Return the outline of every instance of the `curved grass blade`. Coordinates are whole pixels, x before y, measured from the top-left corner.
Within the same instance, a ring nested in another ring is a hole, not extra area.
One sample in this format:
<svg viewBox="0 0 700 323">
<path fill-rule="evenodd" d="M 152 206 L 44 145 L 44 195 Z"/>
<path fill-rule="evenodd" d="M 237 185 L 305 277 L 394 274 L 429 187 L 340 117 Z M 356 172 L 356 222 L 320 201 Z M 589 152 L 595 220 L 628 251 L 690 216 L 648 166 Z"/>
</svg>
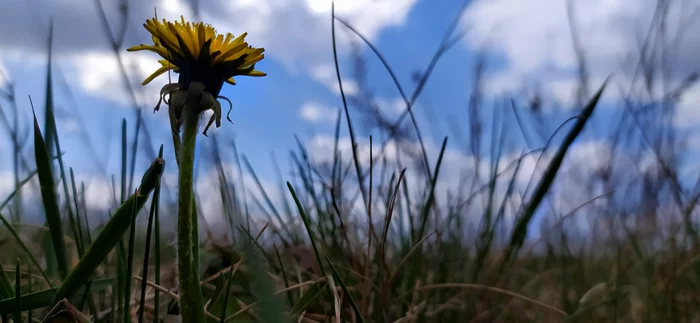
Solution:
<svg viewBox="0 0 700 323">
<path fill-rule="evenodd" d="M 18 183 L 16 189 L 8 195 L 8 197 L 4 200 L 2 204 L 0 204 L 0 211 L 17 195 L 19 190 L 33 178 L 38 172 L 36 170 L 32 172 L 24 179 L 24 180 Z M 55 157 L 51 159 L 53 160 Z"/>
<path fill-rule="evenodd" d="M 351 306 L 356 316 L 357 321 L 360 323 L 364 323 L 365 321 L 359 308 L 351 293 L 347 288 L 345 283 L 336 269 L 327 254 L 325 257 L 332 271 L 333 276 L 336 281 L 340 284 L 344 292 L 347 296 Z"/>
<path fill-rule="evenodd" d="M 148 277 L 148 271 L 150 255 L 151 239 L 151 235 L 153 227 L 153 219 L 157 216 L 159 203 L 160 189 L 160 178 L 156 184 L 151 202 L 151 207 L 147 226 L 145 248 L 142 275 L 144 278 Z M 139 323 L 143 322 L 145 298 L 146 296 L 146 279 L 142 279 L 141 281 L 140 307 L 138 315 L 138 321 Z M 162 158 L 163 154 L 163 145 L 160 146 L 159 158 Z M 156 312 L 157 312 L 158 303 L 156 300 Z M 153 321 L 157 323 L 157 320 Z"/>
<path fill-rule="evenodd" d="M 59 271 L 62 278 L 65 278 L 68 272 L 68 267 L 66 259 L 66 250 L 57 198 L 50 160 L 49 154 L 36 118 L 34 113 L 34 133 L 35 155 L 39 180 L 41 188 L 41 193 L 46 215 L 46 219 L 50 232 Z"/>
<path fill-rule="evenodd" d="M 514 227 L 509 246 L 506 250 L 506 254 L 502 261 L 501 268 L 509 262 L 515 257 L 522 246 L 527 235 L 528 225 L 539 205 L 542 201 L 552 184 L 568 150 L 568 149 L 581 132 L 592 114 L 606 86 L 608 79 L 607 79 L 583 109 L 579 117 L 573 127 L 566 136 L 544 173 L 522 215 L 516 223 Z"/>
<path fill-rule="evenodd" d="M 89 278 L 100 264 L 121 239 L 124 234 L 129 227 L 131 218 L 143 207 L 150 193 L 155 187 L 165 167 L 165 161 L 161 158 L 156 158 L 143 176 L 141 183 L 135 194 L 125 201 L 102 229 L 79 262 L 66 279 L 55 295 L 54 302 L 57 302 L 64 298 L 69 297 L 75 293 Z"/>
</svg>

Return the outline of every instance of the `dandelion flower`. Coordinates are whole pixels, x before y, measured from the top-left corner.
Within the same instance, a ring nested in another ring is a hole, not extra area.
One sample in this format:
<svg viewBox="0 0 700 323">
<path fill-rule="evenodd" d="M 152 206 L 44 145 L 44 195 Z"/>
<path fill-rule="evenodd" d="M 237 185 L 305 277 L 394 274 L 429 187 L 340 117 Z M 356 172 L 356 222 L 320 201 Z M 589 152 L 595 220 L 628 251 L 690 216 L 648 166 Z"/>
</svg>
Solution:
<svg viewBox="0 0 700 323">
<path fill-rule="evenodd" d="M 205 130 L 215 121 L 220 127 L 221 110 L 218 98 L 229 100 L 219 94 L 224 83 L 235 85 L 234 76 L 244 75 L 258 77 L 267 75 L 255 69 L 255 64 L 264 58 L 264 48 L 255 48 L 245 43 L 246 32 L 236 37 L 231 33 L 219 34 L 212 26 L 201 22 L 197 23 L 187 22 L 182 15 L 180 21 L 170 22 L 165 20 L 159 21 L 155 18 L 147 20 L 143 27 L 152 35 L 153 45 L 143 44 L 126 49 L 130 51 L 148 50 L 159 54 L 163 59 L 158 61 L 162 66 L 142 82 L 144 86 L 157 77 L 171 70 L 179 75 L 178 82 L 166 85 L 161 91 L 160 99 L 155 109 L 157 111 L 163 99 L 170 107 L 172 116 L 177 124 L 181 123 L 180 117 L 188 96 L 187 91 L 191 92 L 191 86 L 198 82 L 195 88 L 198 92 L 188 97 L 201 98 L 199 104 L 201 111 L 211 109 L 215 112 Z M 171 99 L 167 100 L 165 95 L 170 95 Z"/>
</svg>

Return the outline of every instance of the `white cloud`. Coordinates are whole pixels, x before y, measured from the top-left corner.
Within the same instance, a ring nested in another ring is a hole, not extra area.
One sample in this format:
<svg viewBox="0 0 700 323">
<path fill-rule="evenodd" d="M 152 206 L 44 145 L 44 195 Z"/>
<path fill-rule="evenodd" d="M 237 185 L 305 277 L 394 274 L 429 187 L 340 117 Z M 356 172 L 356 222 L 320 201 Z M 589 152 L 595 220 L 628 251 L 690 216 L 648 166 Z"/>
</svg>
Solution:
<svg viewBox="0 0 700 323">
<path fill-rule="evenodd" d="M 131 99 L 123 91 L 123 83 L 103 30 L 102 22 L 94 12 L 94 6 L 84 6 L 77 0 L 50 1 L 41 0 L 34 5 L 41 9 L 35 14 L 19 1 L 3 2 L 0 8 L 0 27 L 12 28 L 21 32 L 0 36 L 0 48 L 4 57 L 14 56 L 22 66 L 44 61 L 47 18 L 54 17 L 55 24 L 54 51 L 57 65 L 67 62 L 71 68 L 65 72 L 78 75 L 79 83 L 87 93 L 102 95 L 116 102 L 123 103 Z M 248 41 L 252 46 L 265 47 L 267 60 L 275 60 L 293 74 L 308 75 L 338 94 L 338 87 L 332 63 L 330 2 L 314 0 L 253 0 L 238 1 L 210 0 L 200 2 L 200 18 L 214 26 L 220 32 L 229 32 L 239 35 L 245 31 L 249 33 Z M 335 3 L 337 16 L 345 19 L 372 41 L 383 29 L 404 25 L 408 12 L 418 0 L 339 0 Z M 123 48 L 151 40 L 148 34 L 141 26 L 141 22 L 153 16 L 153 7 L 157 8 L 159 18 L 178 19 L 181 14 L 187 19 L 193 19 L 188 1 L 180 0 L 150 0 L 130 4 L 127 30 Z M 132 64 L 137 66 L 137 73 L 130 73 L 130 80 L 139 82 L 158 67 L 153 54 L 122 53 L 128 69 Z M 117 4 L 103 4 L 114 34 L 120 29 L 119 9 Z M 337 32 L 338 47 L 341 58 L 346 53 L 348 35 L 340 25 Z M 140 97 L 138 101 L 153 103 L 160 88 L 156 85 L 162 76 L 157 79 L 155 84 L 147 86 L 148 100 Z M 347 79 L 343 84 L 346 93 L 351 94 L 357 91 L 357 84 Z M 261 70 L 265 70 L 265 60 L 259 64 Z M 27 59 L 27 53 L 33 54 L 32 59 Z"/>
<path fill-rule="evenodd" d="M 322 64 L 312 68 L 311 73 L 311 77 L 318 82 L 326 86 L 330 90 L 337 94 L 340 94 L 340 87 L 338 86 L 337 75 L 336 71 L 334 66 L 329 64 Z M 343 91 L 345 95 L 351 95 L 356 94 L 358 90 L 358 86 L 355 81 L 344 78 L 342 81 L 343 87 Z"/>
<path fill-rule="evenodd" d="M 383 98 L 377 99 L 377 104 L 380 110 L 390 116 L 398 116 L 406 110 L 406 104 L 402 97 L 398 97 L 393 99 Z M 412 106 L 412 109 L 420 109 L 420 105 L 417 103 Z"/>
<path fill-rule="evenodd" d="M 281 63 L 291 74 L 308 73 L 315 80 L 326 86 L 332 91 L 340 93 L 332 59 L 331 32 L 331 2 L 322 0 L 263 0 L 255 1 L 247 1 L 223 2 L 220 10 L 204 11 L 203 16 L 205 20 L 209 21 L 220 30 L 239 34 L 246 30 L 250 34 L 249 41 L 252 46 L 263 46 L 266 50 L 266 56 Z M 336 16 L 345 20 L 372 42 L 383 29 L 403 26 L 411 9 L 418 0 L 335 0 L 335 10 Z M 347 52 L 348 34 L 341 24 L 336 24 L 336 38 L 340 58 Z M 357 84 L 347 79 L 342 82 L 346 95 L 357 92 Z M 265 63 L 261 62 L 260 67 L 264 70 Z"/>
<path fill-rule="evenodd" d="M 505 60 L 505 67 L 486 77 L 486 89 L 492 94 L 516 91 L 523 84 L 537 84 L 540 89 L 565 104 L 572 104 L 578 84 L 577 79 L 578 65 L 573 45 L 566 5 L 567 1 L 551 0 L 476 0 L 468 8 L 464 15 L 463 24 L 467 31 L 465 44 L 471 48 L 486 48 Z M 619 97 L 618 84 L 627 89 L 639 56 L 639 49 L 653 18 L 656 2 L 641 0 L 585 0 L 572 1 L 577 31 L 590 75 L 589 96 L 599 87 L 607 76 L 613 74 L 612 85 L 605 93 L 604 98 Z M 676 69 L 670 72 L 675 81 L 685 78 L 688 66 L 697 66 L 696 61 L 689 53 L 697 52 L 699 42 L 692 37 L 690 32 L 686 32 L 672 52 L 667 52 Z M 694 11 L 700 2 L 694 0 L 671 2 L 667 22 L 667 33 L 673 37 L 684 27 L 693 30 L 693 24 L 689 23 L 689 13 Z M 653 46 L 670 48 L 670 44 L 660 44 L 654 39 Z"/>
<path fill-rule="evenodd" d="M 7 82 L 10 77 L 9 72 L 1 60 L 0 63 L 0 88 L 4 88 L 6 86 Z"/>
<path fill-rule="evenodd" d="M 676 125 L 685 128 L 695 125 L 700 122 L 700 85 L 695 85 L 688 90 L 681 98 L 679 104 L 678 102 L 677 111 L 674 121 Z"/>
<path fill-rule="evenodd" d="M 104 98 L 128 107 L 133 101 L 124 84 L 117 58 L 111 53 L 97 51 L 73 55 L 69 62 L 72 68 L 67 72 L 75 74 L 75 78 L 86 93 Z M 167 74 L 159 76 L 146 86 L 141 86 L 141 82 L 149 75 L 159 68 L 160 64 L 150 54 L 142 53 L 131 53 L 122 56 L 132 87 L 135 91 L 137 103 L 150 107 L 157 103 L 161 87 L 167 83 Z"/>
<path fill-rule="evenodd" d="M 338 109 L 327 107 L 315 102 L 307 102 L 302 105 L 300 109 L 300 114 L 303 119 L 310 122 L 315 123 L 332 123 L 336 121 L 338 113 Z"/>
<path fill-rule="evenodd" d="M 85 198 L 86 206 L 90 209 L 101 210 L 105 210 L 111 207 L 114 207 L 113 201 L 113 188 L 110 181 L 103 176 L 88 176 L 80 174 L 76 174 L 76 183 L 78 186 L 80 182 L 85 182 Z"/>
</svg>

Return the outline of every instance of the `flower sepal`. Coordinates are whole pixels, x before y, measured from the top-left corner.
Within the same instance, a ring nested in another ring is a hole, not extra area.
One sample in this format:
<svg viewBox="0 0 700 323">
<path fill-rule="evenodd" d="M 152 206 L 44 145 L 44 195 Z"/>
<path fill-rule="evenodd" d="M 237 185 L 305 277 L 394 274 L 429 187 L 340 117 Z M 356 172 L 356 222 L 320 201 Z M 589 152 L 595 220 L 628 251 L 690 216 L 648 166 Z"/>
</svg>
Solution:
<svg viewBox="0 0 700 323">
<path fill-rule="evenodd" d="M 219 98 L 226 100 L 229 104 L 230 108 L 227 114 L 227 118 L 231 123 L 230 114 L 232 108 L 232 104 L 230 100 L 222 95 L 215 98 L 212 94 L 205 90 L 205 85 L 196 81 L 191 83 L 186 90 L 180 83 L 173 83 L 165 85 L 161 90 L 161 95 L 158 104 L 154 109 L 154 113 L 159 110 L 161 102 L 165 102 L 169 107 L 169 114 L 172 127 L 174 134 L 179 136 L 180 129 L 184 121 L 183 117 L 185 109 L 195 109 L 194 115 L 198 116 L 201 113 L 207 110 L 212 110 L 213 114 L 209 120 L 203 132 L 204 135 L 208 137 L 207 132 L 211 125 L 215 123 L 218 129 L 221 125 L 221 121 L 222 113 Z"/>
</svg>

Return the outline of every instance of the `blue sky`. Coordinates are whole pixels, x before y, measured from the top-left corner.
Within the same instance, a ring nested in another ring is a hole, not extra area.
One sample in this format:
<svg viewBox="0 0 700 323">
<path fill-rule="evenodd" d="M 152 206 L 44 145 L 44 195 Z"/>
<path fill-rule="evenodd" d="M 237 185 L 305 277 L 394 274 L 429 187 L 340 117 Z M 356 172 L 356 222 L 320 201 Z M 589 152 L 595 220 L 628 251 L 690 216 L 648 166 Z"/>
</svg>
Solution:
<svg viewBox="0 0 700 323">
<path fill-rule="evenodd" d="M 297 146 L 293 136 L 297 134 L 314 156 L 328 154 L 327 138 L 333 134 L 335 113 L 342 107 L 335 76 L 330 38 L 330 2 L 321 0 L 293 0 L 237 1 L 201 0 L 200 17 L 222 32 L 249 32 L 247 40 L 253 46 L 266 48 L 266 57 L 257 67 L 269 74 L 263 78 L 238 77 L 236 86 L 225 86 L 221 94 L 231 99 L 233 124 L 224 121 L 221 128 L 209 131 L 224 143 L 234 138 L 265 184 L 278 185 L 269 154 L 273 151 L 283 170 L 283 177 L 288 177 L 289 151 Z M 127 118 L 130 142 L 134 132 L 135 112 L 123 84 L 115 56 L 111 52 L 93 2 L 86 3 L 76 0 L 7 0 L 0 4 L 0 29 L 17 31 L 0 33 L 0 62 L 16 87 L 22 131 L 30 129 L 31 113 L 26 95 L 31 95 L 43 124 L 47 25 L 51 16 L 54 22 L 54 87 L 60 135 L 67 165 L 75 168 L 80 178 L 93 179 L 97 201 L 110 189 L 102 167 L 110 174 L 119 172 L 120 120 Z M 469 168 L 470 154 L 462 148 L 466 138 L 455 138 L 449 123 L 469 125 L 467 108 L 477 55 L 484 53 L 488 63 L 484 84 L 484 124 L 490 124 L 493 98 L 507 94 L 523 105 L 529 99 L 527 90 L 539 85 L 546 97 L 543 124 L 530 126 L 548 137 L 562 121 L 577 113 L 571 97 L 576 84 L 576 66 L 564 1 L 474 0 L 469 4 L 456 31 L 465 37 L 444 55 L 436 67 L 415 108 L 434 163 L 443 136 L 450 136 L 451 169 Z M 611 121 L 619 114 L 619 87 L 627 88 L 636 59 L 636 37 L 649 26 L 655 7 L 642 0 L 596 1 L 575 1 L 581 38 L 590 66 L 591 94 L 609 74 L 614 73 L 614 87 L 609 88 L 589 130 L 581 140 L 579 156 L 584 160 L 592 154 L 604 154 Z M 409 96 L 415 86 L 411 73 L 424 70 L 439 45 L 443 34 L 462 5 L 462 0 L 338 0 L 335 12 L 370 38 L 388 60 Z M 155 53 L 126 53 L 125 48 L 151 39 L 140 23 L 151 16 L 155 6 L 161 18 L 193 17 L 185 0 L 150 0 L 131 4 L 121 54 L 153 140 L 152 145 L 140 144 L 137 174 L 150 163 L 150 151 L 164 143 L 170 172 L 175 169 L 166 110 L 152 114 L 159 89 L 168 80 L 165 75 L 143 88 L 139 82 L 157 67 Z M 356 41 L 367 64 L 367 87 L 371 89 L 382 111 L 394 120 L 401 111 L 400 96 L 380 62 L 358 38 L 349 36 L 348 30 L 337 23 L 341 72 L 350 95 L 357 86 L 352 77 L 350 38 Z M 679 84 L 685 73 L 700 68 L 695 49 L 700 49 L 700 42 L 690 34 L 677 51 L 669 84 Z M 693 108 L 700 100 L 697 87 L 681 100 L 674 126 L 692 130 L 700 118 Z M 506 155 L 513 156 L 526 147 L 508 109 L 509 144 Z M 672 10 L 676 25 L 682 26 L 699 1 L 680 1 Z M 120 28 L 118 1 L 102 1 L 113 31 Z M 377 130 L 364 131 L 362 115 L 350 108 L 364 146 L 369 135 L 378 136 Z M 0 172 L 11 170 L 11 158 L 0 158 Z M 82 132 L 87 132 L 99 161 L 87 147 Z M 213 140 L 200 136 L 199 143 L 205 151 Z M 0 139 L 0 150 L 7 151 L 11 142 Z M 694 135 L 689 137 L 690 147 L 700 147 Z M 224 159 L 232 160 L 233 151 L 224 148 Z M 343 120 L 341 137 L 346 141 L 347 129 Z M 31 160 L 32 151 L 28 145 L 24 155 Z M 209 168 L 202 168 L 200 176 L 206 178 Z M 3 112 L 9 104 L 2 100 Z"/>
</svg>

